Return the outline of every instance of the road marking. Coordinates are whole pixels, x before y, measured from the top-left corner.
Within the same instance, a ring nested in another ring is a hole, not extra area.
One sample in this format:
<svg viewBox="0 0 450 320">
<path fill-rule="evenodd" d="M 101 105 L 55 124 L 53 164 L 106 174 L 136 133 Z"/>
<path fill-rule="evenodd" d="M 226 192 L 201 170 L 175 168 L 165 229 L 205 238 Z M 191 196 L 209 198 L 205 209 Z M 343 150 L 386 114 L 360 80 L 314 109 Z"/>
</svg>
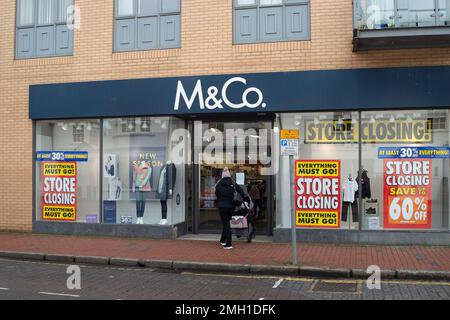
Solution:
<svg viewBox="0 0 450 320">
<path fill-rule="evenodd" d="M 203 273 L 185 272 L 180 273 L 184 275 L 200 276 L 221 277 L 234 278 L 257 279 L 280 279 L 279 277 L 273 276 L 255 276 L 237 275 L 221 274 Z M 443 286 L 450 286 L 450 282 L 446 281 L 419 281 L 397 280 L 382 280 L 383 283 L 388 284 L 414 285 L 418 285 Z M 330 283 L 363 283 L 367 280 L 357 279 L 353 279 L 349 278 L 344 280 L 325 280 L 321 279 L 322 281 Z M 287 281 L 300 282 L 313 282 L 318 279 L 295 277 L 284 277 L 283 279 Z"/>
<path fill-rule="evenodd" d="M 6 288 L 0 287 L 0 290 L 4 291 L 8 291 L 9 289 L 10 288 Z"/>
<path fill-rule="evenodd" d="M 282 283 L 284 279 L 282 278 L 280 279 L 276 282 L 272 288 L 275 289 Z"/>
<path fill-rule="evenodd" d="M 58 293 L 44 292 L 38 292 L 39 294 L 46 295 L 52 295 L 56 296 L 73 297 L 78 298 L 80 297 L 79 295 L 63 294 Z"/>
<path fill-rule="evenodd" d="M 262 298 L 259 298 L 259 300 L 264 300 L 263 296 Z"/>
</svg>

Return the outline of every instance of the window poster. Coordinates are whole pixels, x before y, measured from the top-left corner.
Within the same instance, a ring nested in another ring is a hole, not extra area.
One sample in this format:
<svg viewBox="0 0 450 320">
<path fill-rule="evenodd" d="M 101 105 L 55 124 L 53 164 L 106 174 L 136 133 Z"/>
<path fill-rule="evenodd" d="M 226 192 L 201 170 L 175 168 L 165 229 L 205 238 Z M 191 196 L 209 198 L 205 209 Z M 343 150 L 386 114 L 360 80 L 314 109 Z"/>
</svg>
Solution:
<svg viewBox="0 0 450 320">
<path fill-rule="evenodd" d="M 432 159 L 384 159 L 384 228 L 403 228 L 407 229 L 414 228 L 428 229 L 431 228 L 432 182 L 431 172 L 432 168 Z"/>
<path fill-rule="evenodd" d="M 297 160 L 295 163 L 295 178 L 294 176 L 296 227 L 326 228 L 340 228 L 341 189 L 340 182 L 340 170 L 341 166 L 339 160 Z"/>
<path fill-rule="evenodd" d="M 77 205 L 77 167 L 76 162 L 42 162 L 42 220 L 69 221 L 76 221 Z"/>
</svg>

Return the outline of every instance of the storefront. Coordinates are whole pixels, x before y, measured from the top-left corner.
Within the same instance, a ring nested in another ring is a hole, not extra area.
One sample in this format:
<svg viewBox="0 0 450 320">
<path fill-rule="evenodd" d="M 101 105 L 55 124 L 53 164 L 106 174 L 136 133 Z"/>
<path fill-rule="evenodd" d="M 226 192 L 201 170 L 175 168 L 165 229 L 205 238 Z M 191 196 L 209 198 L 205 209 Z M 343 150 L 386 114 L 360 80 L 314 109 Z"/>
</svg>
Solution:
<svg viewBox="0 0 450 320">
<path fill-rule="evenodd" d="M 423 67 L 418 68 L 363 69 L 146 79 L 41 85 L 30 86 L 30 116 L 34 124 L 34 201 L 33 228 L 34 232 L 138 236 L 174 238 L 187 233 L 218 233 L 221 228 L 215 200 L 214 187 L 224 166 L 229 167 L 238 183 L 246 187 L 258 205 L 257 234 L 274 236 L 274 241 L 289 241 L 291 203 L 296 202 L 299 240 L 307 241 L 406 244 L 450 244 L 449 174 L 450 168 L 449 128 L 450 94 L 445 85 L 450 79 L 450 67 Z M 299 165 L 295 173 L 290 171 L 289 159 L 279 154 L 279 133 L 281 129 L 299 129 Z M 323 169 L 331 165 L 335 170 L 334 182 L 325 182 Z M 291 199 L 290 177 L 294 173 L 297 179 L 295 199 Z"/>
</svg>

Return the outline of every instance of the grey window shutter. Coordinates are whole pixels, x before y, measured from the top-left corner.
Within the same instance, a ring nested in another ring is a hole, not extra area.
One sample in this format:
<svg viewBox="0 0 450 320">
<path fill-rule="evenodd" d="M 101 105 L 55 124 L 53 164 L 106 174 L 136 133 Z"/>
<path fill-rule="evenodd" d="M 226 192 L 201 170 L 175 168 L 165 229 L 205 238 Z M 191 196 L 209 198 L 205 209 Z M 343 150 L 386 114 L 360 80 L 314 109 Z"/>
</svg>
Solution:
<svg viewBox="0 0 450 320">
<path fill-rule="evenodd" d="M 138 0 L 138 16 L 158 15 L 159 10 L 158 5 L 158 1 L 160 0 Z"/>
<path fill-rule="evenodd" d="M 164 13 L 175 13 L 180 12 L 180 0 L 162 0 L 161 3 L 161 12 Z"/>
<path fill-rule="evenodd" d="M 115 46 L 117 51 L 127 51 L 135 49 L 135 19 L 126 19 L 124 20 L 116 20 Z"/>
<path fill-rule="evenodd" d="M 310 38 L 309 25 L 309 14 L 308 5 L 301 5 L 297 6 L 286 6 L 286 40 L 307 40 Z"/>
<path fill-rule="evenodd" d="M 172 15 L 168 16 L 160 16 L 160 44 L 162 48 L 175 48 L 180 46 L 180 15 Z"/>
<path fill-rule="evenodd" d="M 59 55 L 69 55 L 73 53 L 73 31 L 69 29 L 68 29 L 66 25 L 58 25 L 56 28 L 56 54 Z"/>
<path fill-rule="evenodd" d="M 158 25 L 158 17 L 149 17 L 147 18 L 138 18 L 138 49 L 144 50 L 147 49 L 153 49 L 157 47 Z"/>
<path fill-rule="evenodd" d="M 54 34 L 55 28 L 54 26 L 51 26 L 47 27 L 40 27 L 36 28 L 36 55 L 39 56 L 47 56 L 54 55 L 55 51 L 55 42 L 54 38 L 55 36 Z"/>
<path fill-rule="evenodd" d="M 31 29 L 19 29 L 18 28 L 16 38 L 17 36 L 16 49 L 17 53 L 16 54 L 18 58 L 28 58 L 33 56 L 34 54 L 34 28 L 29 28 Z"/>
<path fill-rule="evenodd" d="M 260 41 L 277 41 L 282 40 L 283 34 L 283 23 L 282 19 L 283 15 L 283 7 L 269 7 L 265 8 L 260 8 L 260 21 L 259 25 L 260 29 Z"/>
<path fill-rule="evenodd" d="M 235 13 L 234 29 L 235 37 L 235 43 L 249 43 L 256 42 L 257 38 L 256 37 L 256 28 L 257 22 L 256 15 L 257 9 L 247 9 L 243 10 L 236 10 Z"/>
</svg>

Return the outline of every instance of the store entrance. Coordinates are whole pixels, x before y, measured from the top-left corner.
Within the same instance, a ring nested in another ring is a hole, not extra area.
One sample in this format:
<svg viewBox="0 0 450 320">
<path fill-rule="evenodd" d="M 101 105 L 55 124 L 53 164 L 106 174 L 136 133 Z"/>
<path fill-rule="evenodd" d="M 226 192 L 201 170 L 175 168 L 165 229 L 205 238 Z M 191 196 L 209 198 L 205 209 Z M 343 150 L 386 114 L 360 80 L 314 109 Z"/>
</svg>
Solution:
<svg viewBox="0 0 450 320">
<path fill-rule="evenodd" d="M 254 223 L 257 235 L 271 235 L 273 222 L 273 180 L 268 169 L 271 164 L 270 160 L 271 152 L 271 133 L 272 123 L 268 121 L 258 122 L 202 122 L 202 140 L 203 140 L 197 173 L 198 184 L 197 215 L 197 233 L 220 233 L 222 229 L 215 192 L 215 185 L 220 179 L 224 167 L 229 168 L 233 179 L 249 194 L 257 208 L 257 218 Z"/>
</svg>

